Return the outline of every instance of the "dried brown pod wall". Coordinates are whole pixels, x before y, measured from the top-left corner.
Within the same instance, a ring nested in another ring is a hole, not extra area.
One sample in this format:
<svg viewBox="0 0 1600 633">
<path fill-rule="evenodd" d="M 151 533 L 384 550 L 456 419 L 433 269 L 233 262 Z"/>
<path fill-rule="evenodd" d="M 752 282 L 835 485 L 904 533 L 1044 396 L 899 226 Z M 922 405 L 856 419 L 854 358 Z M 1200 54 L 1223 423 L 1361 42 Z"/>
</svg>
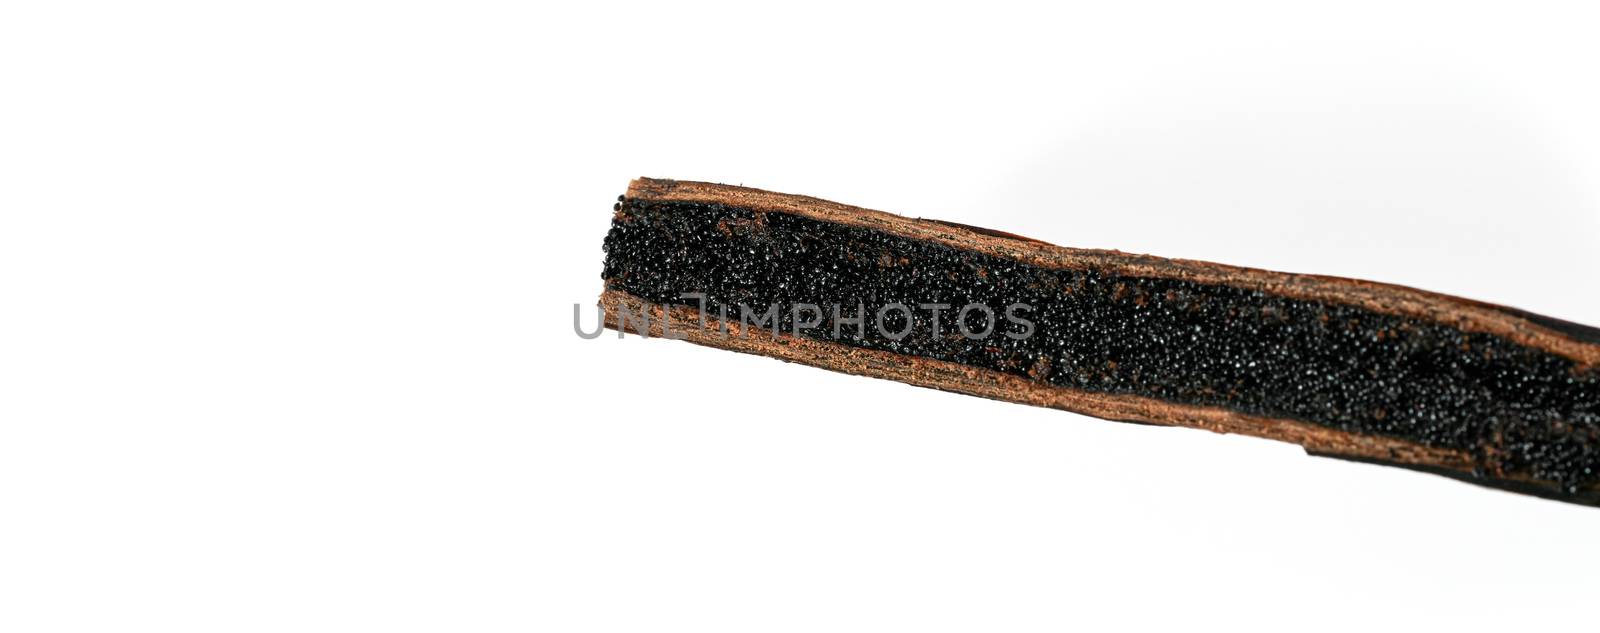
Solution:
<svg viewBox="0 0 1600 633">
<path fill-rule="evenodd" d="M 638 178 L 619 201 L 606 245 L 604 306 L 608 328 L 645 329 L 623 314 L 649 314 L 649 330 L 660 336 L 663 326 L 690 342 L 971 395 L 1073 411 L 1106 419 L 1206 429 L 1293 442 L 1316 454 L 1425 470 L 1503 489 L 1600 506 L 1600 330 L 1500 306 L 1388 284 L 1058 246 L 997 231 L 858 208 L 812 198 L 709 183 Z"/>
</svg>

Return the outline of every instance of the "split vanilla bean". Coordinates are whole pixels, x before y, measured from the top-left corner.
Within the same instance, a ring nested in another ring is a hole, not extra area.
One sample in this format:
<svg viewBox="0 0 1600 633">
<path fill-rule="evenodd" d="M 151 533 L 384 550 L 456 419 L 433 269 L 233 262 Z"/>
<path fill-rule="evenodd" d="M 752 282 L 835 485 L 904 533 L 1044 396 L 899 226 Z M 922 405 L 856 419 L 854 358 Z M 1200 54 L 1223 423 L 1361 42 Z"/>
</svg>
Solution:
<svg viewBox="0 0 1600 633">
<path fill-rule="evenodd" d="M 690 342 L 994 399 L 1058 408 L 1112 420 L 1190 427 L 1294 442 L 1314 454 L 1425 470 L 1503 489 L 1600 506 L 1600 330 L 1499 306 L 1387 284 L 1064 247 L 977 227 L 908 218 L 800 196 L 697 182 L 638 179 L 617 204 L 606 246 L 604 306 L 607 327 L 662 334 L 662 325 Z"/>
</svg>

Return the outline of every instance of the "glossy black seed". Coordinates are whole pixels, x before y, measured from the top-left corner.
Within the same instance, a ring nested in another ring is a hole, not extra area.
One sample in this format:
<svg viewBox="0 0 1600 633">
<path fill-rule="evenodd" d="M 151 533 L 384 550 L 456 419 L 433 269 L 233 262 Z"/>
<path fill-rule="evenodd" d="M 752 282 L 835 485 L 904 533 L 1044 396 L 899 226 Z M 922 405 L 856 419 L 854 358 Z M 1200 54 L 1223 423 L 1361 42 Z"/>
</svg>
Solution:
<svg viewBox="0 0 1600 633">
<path fill-rule="evenodd" d="M 1027 317 L 1038 329 L 1022 341 L 1001 336 L 1009 324 L 1000 318 L 995 336 L 975 341 L 958 336 L 956 309 L 941 311 L 936 325 L 927 310 L 914 311 L 911 335 L 897 341 L 877 336 L 869 319 L 866 336 L 845 324 L 836 338 L 832 314 L 826 308 L 822 325 L 802 336 L 958 363 L 1097 392 L 1141 395 L 1184 404 L 1220 406 L 1257 415 L 1292 418 L 1340 430 L 1381 435 L 1472 452 L 1480 461 L 1474 475 L 1492 472 L 1537 478 L 1574 492 L 1600 480 L 1600 381 L 1594 371 L 1578 371 L 1571 360 L 1487 334 L 1465 333 L 1431 322 L 1371 312 L 1350 306 L 1291 299 L 1233 287 L 1087 271 L 1053 270 L 891 235 L 779 213 L 760 214 L 723 205 L 626 200 L 606 239 L 605 277 L 612 286 L 653 302 L 695 305 L 680 294 L 699 291 L 738 319 L 740 303 L 759 309 L 777 303 L 784 331 L 791 329 L 793 303 L 842 304 L 844 318 L 853 317 L 858 299 L 870 315 L 890 303 L 985 304 L 1000 315 L 1013 302 L 1033 305 Z M 968 326 L 982 326 L 982 315 L 973 315 Z"/>
</svg>

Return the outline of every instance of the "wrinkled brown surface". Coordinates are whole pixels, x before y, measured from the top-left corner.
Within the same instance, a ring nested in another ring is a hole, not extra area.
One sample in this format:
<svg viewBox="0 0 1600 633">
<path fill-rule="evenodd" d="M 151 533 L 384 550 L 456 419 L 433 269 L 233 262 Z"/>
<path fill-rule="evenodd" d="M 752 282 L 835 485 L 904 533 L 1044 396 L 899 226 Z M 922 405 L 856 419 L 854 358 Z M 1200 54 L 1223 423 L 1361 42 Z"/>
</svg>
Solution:
<svg viewBox="0 0 1600 633">
<path fill-rule="evenodd" d="M 660 336 L 665 321 L 674 335 L 698 344 L 781 359 L 827 369 L 1005 401 L 1055 408 L 1113 420 L 1185 427 L 1248 435 L 1299 444 L 1313 454 L 1406 467 L 1461 478 L 1476 483 L 1589 504 L 1600 503 L 1600 492 L 1592 488 L 1575 495 L 1558 495 L 1545 482 L 1523 479 L 1486 479 L 1472 473 L 1474 457 L 1462 451 L 1425 445 L 1402 439 L 1343 431 L 1301 421 L 1250 415 L 1220 407 L 1179 404 L 1140 396 L 1091 392 L 955 363 L 757 330 L 746 335 L 738 322 L 720 323 L 713 317 L 702 327 L 699 313 L 691 307 L 651 305 L 619 289 L 608 287 L 601 299 L 608 327 L 618 330 L 617 309 L 651 314 L 651 335 Z M 811 198 L 708 183 L 638 179 L 628 188 L 629 199 L 712 203 L 763 211 L 779 212 L 878 231 L 1051 268 L 1086 269 L 1238 287 L 1284 297 L 1350 305 L 1375 312 L 1431 321 L 1463 331 L 1497 335 L 1516 343 L 1569 358 L 1585 369 L 1600 364 L 1600 346 L 1584 335 L 1592 329 L 1491 304 L 1394 285 L 1325 276 L 1283 273 L 1187 260 L 1175 260 L 1110 251 L 1066 248 L 1011 234 L 946 222 L 914 219 Z"/>
</svg>

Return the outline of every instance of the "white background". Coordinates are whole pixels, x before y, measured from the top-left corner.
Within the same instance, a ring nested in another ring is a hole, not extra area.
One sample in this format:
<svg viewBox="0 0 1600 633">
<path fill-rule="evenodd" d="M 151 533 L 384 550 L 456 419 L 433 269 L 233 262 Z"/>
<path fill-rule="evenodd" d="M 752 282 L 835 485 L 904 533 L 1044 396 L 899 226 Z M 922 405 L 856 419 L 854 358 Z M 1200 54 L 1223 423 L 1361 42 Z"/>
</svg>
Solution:
<svg viewBox="0 0 1600 633">
<path fill-rule="evenodd" d="M 1291 445 L 1184 430 L 1140 427 L 937 392 L 666 341 L 582 340 L 572 333 L 572 304 L 594 305 L 611 202 L 636 175 L 721 181 L 1012 231 L 1058 243 L 1399 282 L 1600 324 L 1600 94 L 1597 16 L 1579 3 L 1083 3 L 1043 8 L 1007 5 L 446 3 L 321 1 L 257 3 L 5 2 L 0 15 L 0 630 L 12 631 L 698 631 L 1236 629 L 1582 630 L 1592 626 L 1600 579 L 1600 511 L 1482 489 L 1429 475 L 1307 457 Z"/>
</svg>

